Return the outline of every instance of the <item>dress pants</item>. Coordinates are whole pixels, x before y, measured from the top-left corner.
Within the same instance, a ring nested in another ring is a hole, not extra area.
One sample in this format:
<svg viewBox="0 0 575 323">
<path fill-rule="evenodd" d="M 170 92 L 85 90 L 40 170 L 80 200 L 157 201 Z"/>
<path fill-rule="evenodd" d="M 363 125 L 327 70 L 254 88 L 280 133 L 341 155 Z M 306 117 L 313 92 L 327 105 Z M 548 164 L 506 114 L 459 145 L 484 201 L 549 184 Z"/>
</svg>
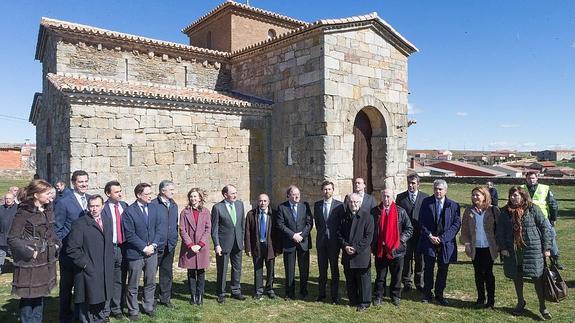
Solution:
<svg viewBox="0 0 575 323">
<path fill-rule="evenodd" d="M 406 254 L 404 258 L 404 262 L 402 278 L 404 286 L 414 287 L 413 286 L 414 283 L 416 288 L 423 288 L 424 284 L 424 258 L 422 253 L 417 252 L 417 248 L 419 240 L 419 237 L 412 237 L 407 243 L 407 249 Z"/>
<path fill-rule="evenodd" d="M 20 319 L 22 323 L 41 323 L 43 319 L 43 297 L 39 297 L 37 298 L 21 298 L 19 303 L 20 313 Z"/>
<path fill-rule="evenodd" d="M 365 306 L 369 306 L 371 302 L 371 272 L 370 267 L 366 268 L 344 268 L 344 274 L 346 278 L 346 282 L 347 292 L 349 300 L 349 304 L 352 306 L 357 306 L 361 305 Z"/>
<path fill-rule="evenodd" d="M 112 313 L 113 314 L 122 314 L 122 308 L 125 303 L 124 299 L 125 295 L 126 283 L 125 284 L 127 267 L 123 260 L 122 250 L 119 245 L 114 245 L 114 282 L 111 300 L 106 302 L 105 311 L 106 316 L 108 316 Z"/>
<path fill-rule="evenodd" d="M 437 275 L 435 278 L 435 295 L 438 299 L 444 297 L 443 293 L 446 286 L 446 282 L 448 273 L 449 263 L 445 264 L 442 260 L 442 256 L 440 251 L 435 252 L 438 258 L 425 255 L 424 258 L 424 296 L 427 298 L 432 298 L 432 290 L 434 286 L 434 271 L 436 260 L 438 266 Z"/>
<path fill-rule="evenodd" d="M 319 286 L 319 297 L 322 298 L 326 297 L 327 274 L 329 266 L 331 274 L 330 292 L 332 301 L 339 301 L 339 280 L 340 276 L 339 271 L 339 257 L 341 248 L 334 246 L 330 246 L 327 242 L 317 246 L 317 254 L 319 274 L 318 282 Z"/>
<path fill-rule="evenodd" d="M 143 301 L 143 306 L 144 311 L 150 313 L 154 310 L 155 279 L 157 264 L 157 254 L 152 255 L 142 259 L 132 260 L 128 261 L 128 276 L 127 299 L 127 304 L 129 315 L 136 316 L 139 314 L 138 298 L 138 287 L 141 275 L 144 274 Z"/>
<path fill-rule="evenodd" d="M 75 266 L 72 261 L 65 252 L 61 252 L 59 259 L 60 262 L 59 267 L 60 272 L 59 293 L 59 318 L 60 322 L 73 322 L 79 315 L 79 306 L 74 306 L 74 309 L 72 310 L 74 278 L 75 274 Z"/>
<path fill-rule="evenodd" d="M 385 255 L 381 258 L 375 257 L 376 276 L 375 283 L 375 296 L 380 299 L 384 297 L 386 293 L 386 279 L 388 271 L 390 272 L 390 297 L 398 299 L 401 297 L 401 280 L 404 262 L 404 258 L 402 257 L 395 258 L 390 260 Z"/>
<path fill-rule="evenodd" d="M 297 258 L 300 280 L 300 296 L 307 296 L 308 292 L 307 289 L 307 285 L 309 274 L 309 264 L 310 256 L 309 251 L 304 251 L 298 248 L 290 252 L 284 252 L 284 264 L 286 280 L 285 287 L 286 285 L 286 297 L 295 298 L 295 263 Z"/>
<path fill-rule="evenodd" d="M 188 269 L 187 271 L 188 283 L 188 287 L 192 298 L 192 300 L 194 296 L 203 296 L 205 289 L 205 269 Z"/>
<path fill-rule="evenodd" d="M 551 250 L 551 256 L 556 257 L 558 257 L 560 255 L 557 243 L 556 236 L 556 231 L 554 227 L 551 224 L 548 218 L 545 219 L 545 224 L 547 227 L 551 235 L 551 238 L 552 242 L 550 252 Z"/>
<path fill-rule="evenodd" d="M 267 294 L 273 292 L 274 273 L 275 259 L 267 260 L 268 248 L 268 244 L 265 242 L 260 242 L 260 253 L 259 257 L 252 257 L 254 268 L 254 289 L 255 295 L 261 295 L 265 292 Z M 264 263 L 266 268 L 266 282 L 265 289 L 264 291 L 263 278 L 263 271 Z"/>
<path fill-rule="evenodd" d="M 175 248 L 170 251 L 166 243 L 166 247 L 158 253 L 159 279 L 159 299 L 161 303 L 170 303 L 171 299 L 172 288 L 173 274 L 173 264 L 175 252 Z"/>
<path fill-rule="evenodd" d="M 242 256 L 242 252 L 237 245 L 237 243 L 235 243 L 230 253 L 224 253 L 220 256 L 216 255 L 217 276 L 216 281 L 216 296 L 224 296 L 226 290 L 227 264 L 231 262 L 231 295 L 241 295 L 241 287 L 240 282 L 241 276 Z"/>
<path fill-rule="evenodd" d="M 492 305 L 494 304 L 495 290 L 495 278 L 493 272 L 493 261 L 490 252 L 489 248 L 475 248 L 475 257 L 473 260 L 475 279 L 476 286 L 478 294 L 478 300 L 485 300 L 486 298 L 485 294 L 487 290 L 487 298 L 488 304 Z"/>
<path fill-rule="evenodd" d="M 103 302 L 98 304 L 89 304 L 83 303 L 79 304 L 80 312 L 80 321 L 83 323 L 99 323 L 104 322 L 107 317 L 106 312 L 106 304 L 107 303 Z"/>
</svg>

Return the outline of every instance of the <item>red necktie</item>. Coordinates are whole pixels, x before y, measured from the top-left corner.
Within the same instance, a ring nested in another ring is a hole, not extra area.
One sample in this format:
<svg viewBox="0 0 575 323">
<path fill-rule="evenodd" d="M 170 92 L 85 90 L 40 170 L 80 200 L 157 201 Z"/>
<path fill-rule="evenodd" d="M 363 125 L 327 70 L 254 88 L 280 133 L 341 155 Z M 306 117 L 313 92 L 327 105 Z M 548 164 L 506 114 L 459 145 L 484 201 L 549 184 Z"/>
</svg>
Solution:
<svg viewBox="0 0 575 323">
<path fill-rule="evenodd" d="M 115 217 L 117 236 L 117 244 L 121 244 L 123 243 L 123 239 L 121 227 L 121 218 L 118 204 L 116 204 L 114 205 L 115 211 Z"/>
<path fill-rule="evenodd" d="M 102 232 L 103 230 L 103 226 L 101 216 L 97 218 L 96 221 L 99 226 Z"/>
</svg>

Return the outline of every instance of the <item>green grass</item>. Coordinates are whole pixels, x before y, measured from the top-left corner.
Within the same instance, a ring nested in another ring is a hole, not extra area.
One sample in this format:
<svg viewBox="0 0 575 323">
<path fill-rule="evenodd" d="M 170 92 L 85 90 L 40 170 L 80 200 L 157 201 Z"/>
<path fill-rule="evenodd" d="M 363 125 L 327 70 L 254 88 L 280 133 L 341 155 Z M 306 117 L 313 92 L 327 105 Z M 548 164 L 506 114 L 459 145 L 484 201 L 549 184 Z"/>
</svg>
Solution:
<svg viewBox="0 0 575 323">
<path fill-rule="evenodd" d="M 460 263 L 450 265 L 446 294 L 451 306 L 445 307 L 420 303 L 421 297 L 418 292 L 404 293 L 400 308 L 396 308 L 388 302 L 377 308 L 372 307 L 365 312 L 358 314 L 354 308 L 349 308 L 344 305 L 337 306 L 313 301 L 317 295 L 317 264 L 314 249 L 312 253 L 309 289 L 310 293 L 309 301 L 284 301 L 282 297 L 275 300 L 264 299 L 256 302 L 250 298 L 242 302 L 227 298 L 226 304 L 222 306 L 215 301 L 215 258 L 212 253 L 212 266 L 207 272 L 206 299 L 202 307 L 188 305 L 189 297 L 185 283 L 185 273 L 174 264 L 175 276 L 173 301 L 175 309 L 158 308 L 156 318 L 152 319 L 143 316 L 141 322 L 243 322 L 262 321 L 285 322 L 294 320 L 320 322 L 392 322 L 416 321 L 427 322 L 437 321 L 460 322 L 519 322 L 538 319 L 538 307 L 533 285 L 528 283 L 524 286 L 527 303 L 527 310 L 524 316 L 515 317 L 510 314 L 516 303 L 515 294 L 511 281 L 503 277 L 502 267 L 497 259 L 494 269 L 496 276 L 496 307 L 495 311 L 475 309 L 474 304 L 476 297 L 472 265 L 461 250 L 459 256 Z M 561 259 L 567 269 L 561 273 L 572 289 L 575 287 L 575 239 L 571 232 L 575 224 L 575 188 L 554 186 L 552 190 L 559 200 L 560 210 L 560 219 L 557 223 L 559 243 L 562 254 Z M 18 310 L 18 302 L 10 293 L 11 274 L 0 275 L 0 322 L 11 322 L 17 320 Z M 560 304 L 546 303 L 556 322 L 570 322 L 575 320 L 575 302 L 572 295 Z M 470 203 L 470 192 L 474 185 L 460 184 L 449 185 L 448 196 L 457 201 L 464 207 Z M 243 262 L 242 287 L 243 293 L 250 297 L 253 293 L 253 267 L 250 259 L 244 255 Z M 57 288 L 47 302 L 45 313 L 45 322 L 57 322 Z M 275 290 L 279 296 L 283 296 L 284 269 L 281 255 L 276 261 L 276 281 Z M 345 280 L 341 269 L 340 295 L 345 299 Z M 497 187 L 502 198 L 506 197 L 509 186 L 502 185 Z M 424 184 L 421 190 L 431 193 L 431 184 Z"/>
<path fill-rule="evenodd" d="M 7 192 L 10 187 L 13 186 L 17 186 L 21 188 L 27 185 L 30 181 L 28 180 L 13 180 L 15 181 L 4 180 L 0 179 L 0 194 L 2 195 Z"/>
<path fill-rule="evenodd" d="M 566 167 L 575 168 L 575 162 L 571 161 L 559 161 L 555 162 L 556 166 L 561 167 Z"/>
</svg>

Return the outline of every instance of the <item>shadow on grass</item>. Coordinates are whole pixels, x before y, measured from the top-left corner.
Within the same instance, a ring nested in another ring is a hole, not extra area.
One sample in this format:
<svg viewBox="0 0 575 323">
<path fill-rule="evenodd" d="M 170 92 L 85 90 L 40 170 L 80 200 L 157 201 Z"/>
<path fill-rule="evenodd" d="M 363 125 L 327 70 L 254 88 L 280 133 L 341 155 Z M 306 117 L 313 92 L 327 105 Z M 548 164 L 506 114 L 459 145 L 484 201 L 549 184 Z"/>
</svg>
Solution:
<svg viewBox="0 0 575 323">
<path fill-rule="evenodd" d="M 0 322 L 18 322 L 20 317 L 19 316 L 20 312 L 19 307 L 20 299 L 15 297 L 5 302 L 0 309 Z M 43 322 L 58 322 L 58 307 L 59 301 L 58 297 L 45 297 L 44 299 Z"/>
<path fill-rule="evenodd" d="M 515 316 L 513 313 L 514 309 L 515 308 L 509 307 L 500 307 L 502 308 L 497 308 L 497 309 L 510 315 L 521 319 L 522 318 L 528 318 L 532 320 L 538 321 L 542 320 L 538 313 L 532 311 L 528 309 L 524 310 L 523 314 Z"/>
<path fill-rule="evenodd" d="M 575 288 L 575 280 L 571 280 L 573 281 L 566 281 L 566 283 L 569 289 L 570 288 Z"/>
</svg>

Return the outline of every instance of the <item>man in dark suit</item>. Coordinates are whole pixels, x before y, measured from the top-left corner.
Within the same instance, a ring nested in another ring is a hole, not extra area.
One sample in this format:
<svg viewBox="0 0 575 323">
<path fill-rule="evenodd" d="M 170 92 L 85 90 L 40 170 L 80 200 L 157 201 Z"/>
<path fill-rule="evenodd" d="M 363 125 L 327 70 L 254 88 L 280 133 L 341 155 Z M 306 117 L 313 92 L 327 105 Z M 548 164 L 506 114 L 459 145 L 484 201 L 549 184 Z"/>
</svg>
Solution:
<svg viewBox="0 0 575 323">
<path fill-rule="evenodd" d="M 317 232 L 316 243 L 319 273 L 319 292 L 317 301 L 323 301 L 326 297 L 327 274 L 328 266 L 331 270 L 331 281 L 330 290 L 332 303 L 339 304 L 339 268 L 338 263 L 341 249 L 337 239 L 337 231 L 340 223 L 341 217 L 345 211 L 342 202 L 333 198 L 334 188 L 333 182 L 325 181 L 322 184 L 323 199 L 314 203 L 314 218 Z"/>
<path fill-rule="evenodd" d="M 252 258 L 254 266 L 254 299 L 258 300 L 261 299 L 263 294 L 267 294 L 269 298 L 274 299 L 276 296 L 273 288 L 274 274 L 275 258 L 281 251 L 281 246 L 279 243 L 279 234 L 276 224 L 276 215 L 269 206 L 270 202 L 268 195 L 263 193 L 258 196 L 258 206 L 247 213 L 245 231 L 245 253 Z M 265 290 L 263 284 L 263 269 L 265 263 L 267 274 Z"/>
<path fill-rule="evenodd" d="M 80 217 L 84 215 L 87 209 L 87 200 L 90 196 L 87 194 L 89 179 L 88 173 L 82 170 L 75 170 L 72 175 L 71 180 L 73 188 L 73 192 L 64 195 L 54 204 L 54 215 L 55 219 L 54 230 L 56 234 L 62 242 L 63 246 L 63 250 L 66 250 L 69 233 L 73 222 Z M 72 322 L 79 314 L 79 307 L 75 307 L 72 312 L 72 291 L 74 284 L 74 273 L 75 267 L 72 261 L 68 256 L 66 252 L 60 252 L 60 282 L 59 286 L 60 308 L 59 317 L 61 322 Z"/>
<path fill-rule="evenodd" d="M 211 234 L 215 249 L 216 255 L 217 277 L 216 293 L 218 297 L 217 301 L 221 304 L 225 303 L 226 280 L 228 263 L 231 263 L 231 292 L 232 298 L 239 300 L 245 300 L 245 296 L 241 292 L 241 287 L 240 282 L 241 278 L 242 256 L 245 223 L 243 203 L 237 199 L 237 190 L 235 186 L 228 184 L 222 190 L 223 200 L 213 206 L 211 214 L 212 228 Z"/>
<path fill-rule="evenodd" d="M 359 195 L 361 199 L 361 209 L 369 214 L 373 208 L 377 206 L 375 198 L 370 194 L 365 191 L 366 187 L 365 180 L 360 177 L 354 179 L 353 184 L 353 188 L 354 186 L 353 192 Z M 344 207 L 347 208 L 349 204 L 349 195 L 344 198 Z"/>
<path fill-rule="evenodd" d="M 374 229 L 374 225 L 373 218 L 370 213 L 361 209 L 361 197 L 358 193 L 353 193 L 348 196 L 349 204 L 346 212 L 342 219 L 337 233 L 339 242 L 343 249 L 342 258 L 346 280 L 347 293 L 349 298 L 350 306 L 357 306 L 357 311 L 362 311 L 367 309 L 371 302 L 371 254 L 370 252 Z"/>
<path fill-rule="evenodd" d="M 76 267 L 74 294 L 75 302 L 80 305 L 80 316 L 82 322 L 103 322 L 107 317 L 105 305 L 111 298 L 113 293 L 113 269 L 114 265 L 112 236 L 113 236 L 112 218 L 102 216 L 103 198 L 99 195 L 92 195 L 87 200 L 89 211 L 86 215 L 73 222 L 66 251 Z"/>
<path fill-rule="evenodd" d="M 2 268 L 4 264 L 6 256 L 8 252 L 8 247 L 7 238 L 14 218 L 17 210 L 18 206 L 15 202 L 14 197 L 12 193 L 6 193 L 4 196 L 4 203 L 0 207 L 0 275 L 2 272 Z"/>
<path fill-rule="evenodd" d="M 164 222 L 162 235 L 167 243 L 163 246 L 159 246 L 158 253 L 159 279 L 159 304 L 171 308 L 173 307 L 171 301 L 173 274 L 173 265 L 176 245 L 178 240 L 178 220 L 179 214 L 177 205 L 173 198 L 175 193 L 175 185 L 172 181 L 164 180 L 159 183 L 159 192 L 158 197 L 151 202 L 156 205 L 159 212 L 159 215 Z"/>
<path fill-rule="evenodd" d="M 407 176 L 407 183 L 408 187 L 407 191 L 398 194 L 396 201 L 397 205 L 401 206 L 407 213 L 413 228 L 413 234 L 407 244 L 407 249 L 404 261 L 402 279 L 404 287 L 403 290 L 408 291 L 412 289 L 414 283 L 418 291 L 423 292 L 424 281 L 423 276 L 423 254 L 418 252 L 417 248 L 419 241 L 420 233 L 419 214 L 422 202 L 424 198 L 429 197 L 426 193 L 419 191 L 420 179 L 416 172 Z"/>
<path fill-rule="evenodd" d="M 140 183 L 135 187 L 134 192 L 137 199 L 134 203 L 127 208 L 122 219 L 125 236 L 125 256 L 128 268 L 127 303 L 130 320 L 139 320 L 138 287 L 142 271 L 144 272 L 143 302 L 142 306 L 145 314 L 153 318 L 154 314 L 155 277 L 157 269 L 157 255 L 158 247 L 162 246 L 166 243 L 162 226 L 164 224 L 155 205 L 150 203 L 152 199 L 152 193 L 151 186 L 146 183 Z"/>
<path fill-rule="evenodd" d="M 303 300 L 308 294 L 307 285 L 309 274 L 309 251 L 312 246 L 310 238 L 310 232 L 313 226 L 313 220 L 310 208 L 307 202 L 300 202 L 300 191 L 295 185 L 291 185 L 287 190 L 287 195 L 288 201 L 281 204 L 278 208 L 278 221 L 277 225 L 282 234 L 282 241 L 286 282 L 286 292 L 285 299 L 295 299 L 295 269 L 296 255 L 299 269 L 300 281 L 300 296 Z"/>
<path fill-rule="evenodd" d="M 125 305 L 125 294 L 127 271 L 126 263 L 123 259 L 123 252 L 125 237 L 122 225 L 122 214 L 128 208 L 128 204 L 122 201 L 123 195 L 123 191 L 119 182 L 115 181 L 111 181 L 105 184 L 104 191 L 108 199 L 104 204 L 102 211 L 102 217 L 109 218 L 112 222 L 112 232 L 113 254 L 114 264 L 113 277 L 113 290 L 111 299 L 106 304 L 106 311 L 107 317 L 111 315 L 115 318 L 121 318 L 123 315 L 123 308 Z"/>
<path fill-rule="evenodd" d="M 419 216 L 421 230 L 421 234 L 418 249 L 424 256 L 424 296 L 423 303 L 429 303 L 432 299 L 432 290 L 434 286 L 434 269 L 436 261 L 438 268 L 435 284 L 435 297 L 439 304 L 445 306 L 449 304 L 444 297 L 449 264 L 457 260 L 457 247 L 455 238 L 461 226 L 460 207 L 458 203 L 446 197 L 447 191 L 447 183 L 441 179 L 433 181 L 434 196 L 427 197 L 423 200 Z"/>
</svg>

